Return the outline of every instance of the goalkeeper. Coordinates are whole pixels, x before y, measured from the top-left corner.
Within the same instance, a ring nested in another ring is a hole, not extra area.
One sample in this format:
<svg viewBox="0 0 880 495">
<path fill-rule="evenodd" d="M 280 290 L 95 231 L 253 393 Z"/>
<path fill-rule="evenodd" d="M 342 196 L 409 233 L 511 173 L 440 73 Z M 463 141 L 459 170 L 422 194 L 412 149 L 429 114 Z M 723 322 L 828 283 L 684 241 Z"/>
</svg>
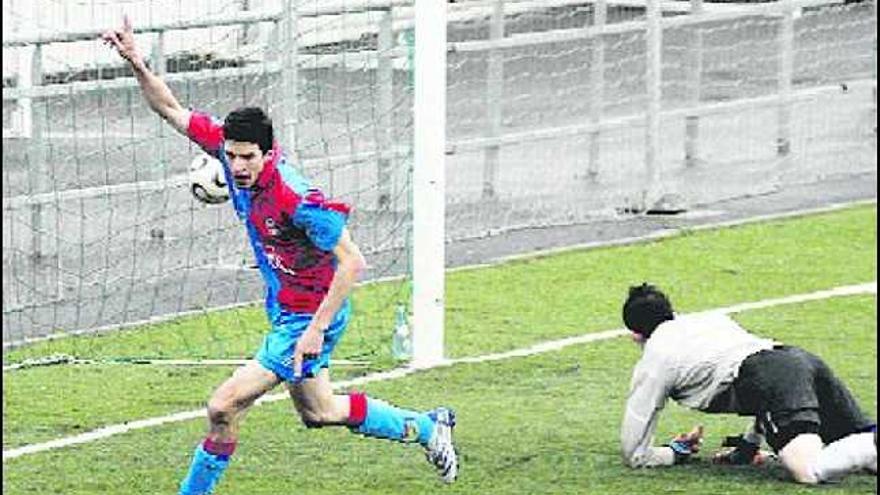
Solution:
<svg viewBox="0 0 880 495">
<path fill-rule="evenodd" d="M 669 397 L 687 407 L 710 413 L 734 413 L 755 418 L 753 425 L 745 435 L 727 440 L 734 448 L 715 455 L 714 462 L 726 464 L 759 464 L 765 457 L 759 448 L 765 439 L 796 482 L 814 484 L 836 480 L 849 473 L 866 470 L 877 473 L 876 424 L 863 413 L 848 390 L 821 359 L 803 350 L 752 335 L 726 315 L 718 313 L 677 316 L 665 295 L 653 285 L 631 287 L 623 308 L 623 319 L 634 340 L 643 347 L 643 354 L 634 371 L 621 431 L 623 458 L 630 467 L 662 466 L 683 463 L 699 450 L 703 433 L 701 427 L 675 438 L 666 445 L 656 446 L 651 443 L 660 413 Z"/>
<path fill-rule="evenodd" d="M 311 188 L 276 142 L 271 121 L 260 108 L 243 108 L 233 111 L 221 123 L 204 113 L 183 108 L 165 83 L 148 69 L 135 44 L 132 26 L 126 16 L 121 29 L 109 31 L 102 36 L 131 65 L 147 104 L 173 127 L 222 162 L 233 205 L 247 232 L 266 286 L 266 311 L 271 327 L 255 357 L 216 389 L 208 403 L 209 433 L 197 447 L 190 468 L 179 489 L 182 495 L 211 493 L 226 468 L 237 444 L 240 419 L 255 400 L 283 382 L 304 424 L 308 427 L 339 425 L 366 436 L 421 444 L 444 482 L 453 482 L 457 476 L 458 460 L 452 442 L 454 412 L 441 407 L 426 413 L 402 409 L 358 393 L 334 394 L 329 377 L 330 355 L 345 331 L 350 318 L 349 292 L 365 267 L 365 260 L 346 227 L 349 206 L 326 200 L 319 190 Z"/>
</svg>

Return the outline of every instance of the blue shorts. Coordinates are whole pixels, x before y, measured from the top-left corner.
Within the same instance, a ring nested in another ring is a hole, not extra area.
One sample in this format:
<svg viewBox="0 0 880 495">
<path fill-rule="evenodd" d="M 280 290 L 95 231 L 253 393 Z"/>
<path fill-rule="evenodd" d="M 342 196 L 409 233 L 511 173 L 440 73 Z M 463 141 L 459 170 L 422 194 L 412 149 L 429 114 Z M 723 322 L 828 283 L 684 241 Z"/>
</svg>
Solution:
<svg viewBox="0 0 880 495">
<path fill-rule="evenodd" d="M 284 381 L 294 382 L 293 356 L 296 344 L 300 336 L 306 329 L 313 318 L 313 314 L 291 313 L 283 313 L 276 321 L 271 330 L 264 339 L 261 347 L 256 356 L 256 360 L 265 368 L 273 372 Z M 350 317 L 350 303 L 346 301 L 324 333 L 324 340 L 321 354 L 315 359 L 304 360 L 302 370 L 303 378 L 314 378 L 321 368 L 329 368 L 331 354 L 347 327 Z"/>
</svg>

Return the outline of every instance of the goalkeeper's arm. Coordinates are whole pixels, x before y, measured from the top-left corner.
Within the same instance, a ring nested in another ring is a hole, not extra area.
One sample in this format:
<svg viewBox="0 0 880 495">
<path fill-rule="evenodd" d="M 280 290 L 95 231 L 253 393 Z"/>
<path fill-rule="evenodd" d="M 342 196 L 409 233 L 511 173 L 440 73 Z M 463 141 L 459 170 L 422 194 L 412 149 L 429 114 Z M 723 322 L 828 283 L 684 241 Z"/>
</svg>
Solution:
<svg viewBox="0 0 880 495">
<path fill-rule="evenodd" d="M 624 461 L 629 467 L 651 467 L 668 466 L 685 462 L 699 450 L 703 432 L 702 427 L 697 427 L 689 433 L 680 435 L 667 444 L 659 446 L 652 445 L 660 413 L 667 401 L 669 387 L 662 374 L 656 371 L 669 368 L 664 362 L 654 363 L 643 358 L 634 371 L 630 394 L 628 398 L 621 430 L 622 453 Z"/>
<path fill-rule="evenodd" d="M 649 373 L 641 361 L 634 371 L 631 389 L 626 405 L 625 413 L 621 427 L 621 443 L 623 460 L 629 467 L 649 467 L 666 466 L 674 464 L 676 460 L 675 452 L 668 446 L 652 446 L 653 439 L 660 413 L 667 401 L 667 388 L 663 378 L 654 373 Z"/>
<path fill-rule="evenodd" d="M 190 111 L 182 106 L 172 93 L 166 83 L 148 68 L 142 56 L 135 45 L 133 29 L 129 18 L 125 15 L 122 28 L 108 31 L 102 36 L 104 42 L 113 46 L 123 58 L 127 60 L 130 64 L 144 96 L 151 108 L 159 115 L 167 121 L 180 133 L 186 135 L 190 117 Z"/>
</svg>

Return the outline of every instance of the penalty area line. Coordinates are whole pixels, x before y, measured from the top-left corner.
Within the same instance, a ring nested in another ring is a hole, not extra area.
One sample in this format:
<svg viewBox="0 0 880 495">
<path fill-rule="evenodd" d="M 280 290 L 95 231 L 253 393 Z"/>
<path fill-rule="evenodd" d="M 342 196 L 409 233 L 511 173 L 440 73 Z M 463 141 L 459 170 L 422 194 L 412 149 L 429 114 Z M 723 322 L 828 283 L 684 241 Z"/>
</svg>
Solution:
<svg viewBox="0 0 880 495">
<path fill-rule="evenodd" d="M 450 359 L 421 366 L 412 366 L 374 373 L 360 377 L 335 383 L 334 389 L 340 389 L 376 382 L 401 378 L 421 371 L 451 366 L 459 364 L 483 363 L 536 355 L 556 351 L 575 345 L 611 339 L 628 334 L 625 329 L 620 328 L 542 342 L 528 347 L 503 352 L 470 357 Z M 3 451 L 3 461 L 31 454 L 87 443 L 136 430 L 205 417 L 206 409 L 186 411 L 164 416 L 132 421 L 100 428 L 80 434 Z M 877 281 L 867 283 L 844 286 L 802 294 L 738 304 L 706 311 L 699 313 L 735 313 L 747 310 L 826 299 L 836 297 L 866 294 L 877 294 Z M 274 402 L 288 398 L 288 393 L 277 393 L 264 396 L 256 401 L 255 405 Z"/>
</svg>

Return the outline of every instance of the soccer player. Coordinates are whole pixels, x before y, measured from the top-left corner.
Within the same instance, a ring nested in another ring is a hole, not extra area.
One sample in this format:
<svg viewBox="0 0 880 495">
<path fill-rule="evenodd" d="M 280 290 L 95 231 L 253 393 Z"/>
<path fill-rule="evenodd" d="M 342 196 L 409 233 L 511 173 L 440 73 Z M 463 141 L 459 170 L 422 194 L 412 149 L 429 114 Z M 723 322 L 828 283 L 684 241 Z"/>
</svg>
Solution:
<svg viewBox="0 0 880 495">
<path fill-rule="evenodd" d="M 797 483 L 816 484 L 837 479 L 848 473 L 865 470 L 875 473 L 877 463 L 876 424 L 861 411 L 850 392 L 821 359 L 799 348 L 785 345 L 750 334 L 727 315 L 712 313 L 677 316 L 668 298 L 653 285 L 632 286 L 623 307 L 623 319 L 634 340 L 643 347 L 643 355 L 634 370 L 621 431 L 623 459 L 631 467 L 666 466 L 685 462 L 699 450 L 703 432 L 700 426 L 662 446 L 652 445 L 659 414 L 669 397 L 684 406 L 710 413 L 733 413 L 756 418 L 748 433 L 737 439 L 735 448 L 716 456 L 715 462 L 727 464 L 757 464 L 761 458 L 760 445 L 765 440 L 778 455 L 779 461 Z"/>
<path fill-rule="evenodd" d="M 365 266 L 365 260 L 346 227 L 349 206 L 328 200 L 302 177 L 273 138 L 272 122 L 260 108 L 241 108 L 229 113 L 221 123 L 203 112 L 184 109 L 164 82 L 149 69 L 135 44 L 132 26 L 126 16 L 122 28 L 105 32 L 102 38 L 131 65 L 148 105 L 169 124 L 222 162 L 234 209 L 245 226 L 267 289 L 265 307 L 271 327 L 254 359 L 240 368 L 214 392 L 208 403 L 209 433 L 196 449 L 189 471 L 180 486 L 180 495 L 210 494 L 235 451 L 240 419 L 255 400 L 283 382 L 304 424 L 308 427 L 342 425 L 361 435 L 423 445 L 427 458 L 438 470 L 442 481 L 450 483 L 457 478 L 458 462 L 452 439 L 455 418 L 453 410 L 441 407 L 425 413 L 402 409 L 360 393 L 334 394 L 329 377 L 330 355 L 344 333 L 350 318 L 349 293 Z"/>
</svg>

